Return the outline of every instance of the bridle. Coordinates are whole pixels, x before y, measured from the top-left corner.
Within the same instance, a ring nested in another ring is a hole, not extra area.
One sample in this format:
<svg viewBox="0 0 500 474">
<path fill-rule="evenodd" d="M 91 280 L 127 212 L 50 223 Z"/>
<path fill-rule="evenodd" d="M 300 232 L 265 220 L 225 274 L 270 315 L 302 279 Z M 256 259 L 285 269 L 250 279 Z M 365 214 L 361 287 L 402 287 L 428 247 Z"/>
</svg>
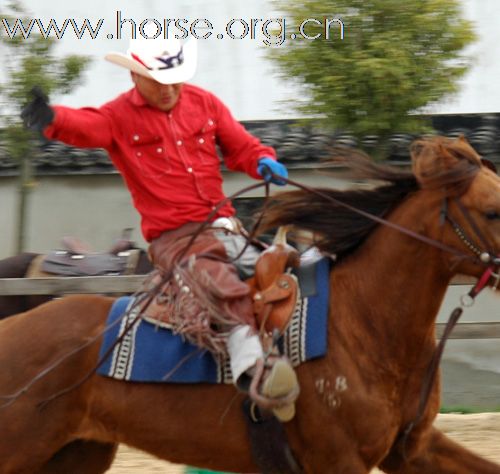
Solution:
<svg viewBox="0 0 500 474">
<path fill-rule="evenodd" d="M 474 242 L 460 224 L 454 219 L 450 215 L 448 211 L 448 201 L 444 198 L 443 208 L 441 212 L 442 219 L 449 223 L 458 237 L 479 259 L 482 263 L 487 264 L 500 265 L 500 256 L 495 256 L 492 247 L 473 219 L 469 212 L 463 205 L 459 198 L 453 198 L 454 202 L 480 242 L 481 246 L 474 243 Z"/>
<path fill-rule="evenodd" d="M 433 387 L 446 342 L 462 314 L 465 307 L 472 306 L 477 296 L 487 285 L 493 277 L 495 290 L 500 282 L 500 256 L 494 254 L 488 241 L 477 225 L 467 209 L 463 205 L 459 197 L 454 197 L 453 201 L 481 244 L 477 244 L 454 218 L 449 214 L 448 198 L 444 198 L 441 213 L 441 225 L 448 223 L 458 237 L 475 256 L 475 261 L 486 267 L 483 273 L 469 292 L 461 297 L 461 305 L 452 311 L 445 326 L 443 333 L 430 361 L 422 383 L 418 408 L 415 416 L 398 435 L 394 445 L 401 445 L 402 454 L 406 459 L 406 452 L 405 448 L 409 435 L 422 419 Z"/>
</svg>

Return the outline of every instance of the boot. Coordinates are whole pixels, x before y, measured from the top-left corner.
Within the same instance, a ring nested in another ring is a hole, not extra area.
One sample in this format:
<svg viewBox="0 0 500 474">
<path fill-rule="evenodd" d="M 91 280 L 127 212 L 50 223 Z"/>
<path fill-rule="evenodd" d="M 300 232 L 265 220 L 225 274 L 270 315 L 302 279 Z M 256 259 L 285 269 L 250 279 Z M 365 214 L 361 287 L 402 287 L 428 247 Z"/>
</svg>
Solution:
<svg viewBox="0 0 500 474">
<path fill-rule="evenodd" d="M 248 393 L 251 399 L 263 409 L 270 411 L 282 422 L 290 421 L 295 415 L 295 401 L 300 391 L 297 377 L 293 368 L 287 358 L 277 354 L 265 355 L 258 337 L 249 326 L 240 325 L 233 329 L 228 340 L 228 351 L 235 384 L 238 389 Z"/>
</svg>

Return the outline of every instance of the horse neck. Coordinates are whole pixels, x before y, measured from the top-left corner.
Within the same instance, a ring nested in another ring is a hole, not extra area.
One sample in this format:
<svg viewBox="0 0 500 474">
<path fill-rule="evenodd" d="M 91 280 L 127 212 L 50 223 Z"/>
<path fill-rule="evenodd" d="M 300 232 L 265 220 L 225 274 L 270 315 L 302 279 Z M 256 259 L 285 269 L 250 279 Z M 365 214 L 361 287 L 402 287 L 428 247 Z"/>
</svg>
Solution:
<svg viewBox="0 0 500 474">
<path fill-rule="evenodd" d="M 431 353 L 434 346 L 434 323 L 452 274 L 445 267 L 440 250 L 436 248 L 384 226 L 379 226 L 358 251 L 332 274 L 332 290 L 334 295 L 344 295 L 344 309 L 344 320 L 347 327 L 359 327 L 362 334 L 366 334 L 365 340 L 361 337 L 350 350 L 355 350 L 384 352 L 383 356 L 388 360 L 406 361 L 409 365 L 417 363 L 423 352 Z M 430 213 L 430 203 L 425 199 L 418 199 L 414 196 L 392 213 L 391 221 L 416 232 L 423 232 L 438 220 L 438 211 Z"/>
</svg>

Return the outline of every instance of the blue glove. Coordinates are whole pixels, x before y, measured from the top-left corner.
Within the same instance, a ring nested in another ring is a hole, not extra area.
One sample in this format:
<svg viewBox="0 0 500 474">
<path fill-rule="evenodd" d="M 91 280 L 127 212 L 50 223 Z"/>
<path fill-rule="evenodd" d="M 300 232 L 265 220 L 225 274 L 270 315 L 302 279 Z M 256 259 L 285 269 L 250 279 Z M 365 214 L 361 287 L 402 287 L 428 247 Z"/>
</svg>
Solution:
<svg viewBox="0 0 500 474">
<path fill-rule="evenodd" d="M 282 164 L 269 157 L 262 157 L 258 162 L 257 171 L 259 175 L 263 177 L 265 181 L 270 182 L 274 184 L 282 186 L 287 182 L 278 178 L 272 177 L 272 174 L 279 176 L 283 178 L 288 178 L 288 172 L 286 167 Z"/>
</svg>

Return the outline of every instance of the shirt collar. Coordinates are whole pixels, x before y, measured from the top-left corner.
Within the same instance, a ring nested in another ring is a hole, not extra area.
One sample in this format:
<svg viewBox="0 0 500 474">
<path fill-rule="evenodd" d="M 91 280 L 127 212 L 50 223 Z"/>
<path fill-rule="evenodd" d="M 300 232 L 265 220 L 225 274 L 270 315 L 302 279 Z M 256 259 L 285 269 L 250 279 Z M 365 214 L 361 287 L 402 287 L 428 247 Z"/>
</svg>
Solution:
<svg viewBox="0 0 500 474">
<path fill-rule="evenodd" d="M 130 100 L 134 106 L 146 106 L 148 105 L 144 98 L 143 97 L 139 92 L 136 86 L 130 92 Z"/>
<path fill-rule="evenodd" d="M 150 106 L 139 92 L 136 86 L 130 90 L 129 95 L 129 100 L 131 101 L 133 105 L 141 107 L 144 106 Z M 169 112 L 173 112 L 179 105 L 182 100 L 183 96 L 184 86 L 181 90 L 179 98 L 173 109 Z"/>
</svg>

